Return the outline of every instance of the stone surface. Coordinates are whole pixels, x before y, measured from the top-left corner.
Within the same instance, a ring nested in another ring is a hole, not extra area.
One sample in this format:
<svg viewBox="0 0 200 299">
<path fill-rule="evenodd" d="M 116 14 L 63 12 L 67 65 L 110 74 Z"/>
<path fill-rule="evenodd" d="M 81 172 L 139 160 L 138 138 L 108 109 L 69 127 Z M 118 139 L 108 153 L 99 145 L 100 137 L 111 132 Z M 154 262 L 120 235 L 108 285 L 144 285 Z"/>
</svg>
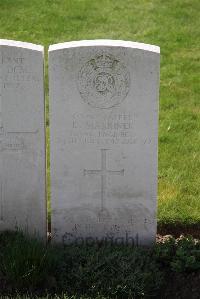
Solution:
<svg viewBox="0 0 200 299">
<path fill-rule="evenodd" d="M 72 243 L 90 243 L 103 240 L 117 243 L 150 244 L 156 239 L 157 173 L 157 131 L 158 109 L 159 71 L 159 47 L 138 43 L 119 41 L 97 40 L 65 43 L 51 46 L 49 50 L 50 85 L 51 176 L 52 198 L 52 237 L 55 242 Z"/>
<path fill-rule="evenodd" d="M 36 234 L 43 238 L 46 238 L 46 211 L 45 188 L 45 138 L 44 101 L 43 47 L 32 44 L 14 41 L 0 40 L 0 230 L 8 230 L 19 229 L 32 234 Z"/>
</svg>

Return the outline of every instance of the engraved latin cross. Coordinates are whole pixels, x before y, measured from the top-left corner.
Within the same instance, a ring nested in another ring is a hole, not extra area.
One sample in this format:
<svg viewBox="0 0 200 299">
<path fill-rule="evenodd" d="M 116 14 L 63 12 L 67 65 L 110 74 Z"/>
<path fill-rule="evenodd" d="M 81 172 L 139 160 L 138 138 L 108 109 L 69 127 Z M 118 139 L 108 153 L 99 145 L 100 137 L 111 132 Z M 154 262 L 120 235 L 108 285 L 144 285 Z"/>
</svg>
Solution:
<svg viewBox="0 0 200 299">
<path fill-rule="evenodd" d="M 107 167 L 106 151 L 109 149 L 101 149 L 101 169 L 99 170 L 88 170 L 84 169 L 84 175 L 100 175 L 101 177 L 101 211 L 103 211 L 105 210 L 106 196 L 107 178 L 108 175 L 119 175 L 123 176 L 124 174 L 124 169 L 120 170 L 108 170 Z"/>
<path fill-rule="evenodd" d="M 2 177 L 4 168 L 4 157 L 3 152 L 7 151 L 16 152 L 22 151 L 25 147 L 25 145 L 22 137 L 27 136 L 25 135 L 36 134 L 40 131 L 39 130 L 33 131 L 10 131 L 6 132 L 5 133 L 2 119 L 1 104 L 1 94 L 0 97 L 0 221 L 3 221 L 3 212 L 5 197 L 5 188 L 6 190 L 5 183 L 5 179 Z"/>
</svg>

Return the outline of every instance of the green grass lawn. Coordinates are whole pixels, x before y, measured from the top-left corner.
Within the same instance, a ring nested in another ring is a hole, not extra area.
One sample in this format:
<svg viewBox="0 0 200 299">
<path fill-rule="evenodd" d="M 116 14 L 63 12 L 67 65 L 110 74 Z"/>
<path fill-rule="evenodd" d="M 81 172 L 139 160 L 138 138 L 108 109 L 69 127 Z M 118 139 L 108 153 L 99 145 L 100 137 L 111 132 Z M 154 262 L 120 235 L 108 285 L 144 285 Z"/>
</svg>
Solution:
<svg viewBox="0 0 200 299">
<path fill-rule="evenodd" d="M 163 238 L 151 247 L 147 248 L 132 246 L 127 246 L 101 242 L 94 244 L 59 246 L 45 245 L 36 239 L 32 239 L 16 232 L 10 233 L 0 233 L 0 299 L 7 295 L 13 298 L 18 295 L 17 299 L 39 298 L 37 296 L 44 298 L 71 299 L 142 299 L 152 298 L 173 299 L 182 298 L 199 299 L 200 287 L 200 242 L 192 238 Z"/>
<path fill-rule="evenodd" d="M 199 78 L 200 64 L 200 0 L 194 0 L 84 0 L 0 0 L 0 38 L 26 41 L 45 45 L 47 51 L 49 44 L 74 40 L 104 38 L 129 40 L 159 45 L 161 49 L 160 115 L 159 132 L 159 193 L 158 216 L 159 223 L 170 223 L 179 222 L 183 224 L 200 223 L 200 101 L 199 97 L 200 91 L 200 82 Z M 46 92 L 48 100 L 48 88 L 46 80 Z"/>
</svg>

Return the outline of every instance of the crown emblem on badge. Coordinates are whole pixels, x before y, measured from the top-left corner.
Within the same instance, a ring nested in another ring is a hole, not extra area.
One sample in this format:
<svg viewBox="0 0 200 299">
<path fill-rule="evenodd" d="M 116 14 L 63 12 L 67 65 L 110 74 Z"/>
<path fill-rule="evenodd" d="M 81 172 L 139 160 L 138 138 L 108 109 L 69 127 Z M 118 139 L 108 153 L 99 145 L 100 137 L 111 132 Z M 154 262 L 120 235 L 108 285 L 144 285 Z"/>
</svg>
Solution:
<svg viewBox="0 0 200 299">
<path fill-rule="evenodd" d="M 115 63 L 117 63 L 119 62 L 109 55 L 103 54 L 102 54 L 103 55 L 96 56 L 94 60 L 93 61 L 93 66 L 99 68 L 103 68 L 108 69 L 112 68 Z"/>
<path fill-rule="evenodd" d="M 98 53 L 94 56 L 81 67 L 78 74 L 78 87 L 80 94 L 84 101 L 94 108 L 105 109 L 111 108 L 115 106 L 120 104 L 126 97 L 129 91 L 130 85 L 130 75 L 128 70 L 124 64 L 115 56 L 106 52 L 102 51 L 101 53 Z"/>
</svg>

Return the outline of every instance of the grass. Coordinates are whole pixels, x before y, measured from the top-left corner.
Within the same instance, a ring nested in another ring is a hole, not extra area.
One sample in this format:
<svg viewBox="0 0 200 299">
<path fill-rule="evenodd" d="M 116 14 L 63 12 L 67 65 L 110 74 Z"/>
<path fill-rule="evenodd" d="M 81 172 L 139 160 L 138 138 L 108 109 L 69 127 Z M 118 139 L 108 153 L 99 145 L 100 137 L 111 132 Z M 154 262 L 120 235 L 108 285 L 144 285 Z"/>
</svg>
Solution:
<svg viewBox="0 0 200 299">
<path fill-rule="evenodd" d="M 84 297 L 70 296 L 70 297 L 64 294 L 62 296 L 58 296 L 58 295 L 53 296 L 53 298 L 53 299 L 54 299 L 92 299 L 88 297 Z M 17 295 L 16 294 L 15 299 L 32 299 L 32 297 L 28 296 L 24 295 L 26 296 Z M 41 297 L 35 296 L 33 297 L 36 299 L 52 299 L 49 295 Z M 0 299 L 11 299 L 11 297 L 7 296 L 0 296 Z M 104 299 L 104 297 L 100 296 L 96 297 L 94 298 L 96 299 Z"/>
<path fill-rule="evenodd" d="M 40 297 L 38 296 L 34 296 L 35 299 L 53 299 L 51 298 L 56 299 L 92 299 L 91 297 L 85 296 L 77 297 L 79 296 L 69 296 L 65 294 L 59 295 L 61 296 L 54 294 L 56 295 L 51 296 L 49 295 Z M 27 295 L 28 296 L 24 295 L 17 295 L 13 298 L 18 299 L 31 299 L 33 298 L 31 295 L 31 297 Z M 0 299 L 11 299 L 11 297 L 7 296 L 0 296 Z M 95 299 L 109 299 L 101 296 L 96 296 Z M 94 299 L 94 297 L 92 298 Z"/>
<path fill-rule="evenodd" d="M 6 232 L 0 234 L 0 299 L 7 295 L 11 298 L 26 298 L 25 295 L 35 298 L 37 296 L 42 298 L 85 299 L 93 298 L 98 299 L 131 299 L 154 298 L 170 299 L 177 298 L 199 298 L 200 286 L 200 242 L 191 238 L 180 238 L 176 240 L 173 238 L 168 238 L 150 248 L 116 245 L 101 242 L 94 245 L 77 245 L 59 246 L 45 245 L 37 239 L 30 239 L 30 237 L 25 237 L 20 233 L 14 233 Z M 175 289 L 172 281 L 176 281 Z"/>
<path fill-rule="evenodd" d="M 114 0 L 30 0 L 0 0 L 0 38 L 12 39 L 31 42 L 45 45 L 46 52 L 49 44 L 73 40 L 104 38 L 129 40 L 159 45 L 161 49 L 160 112 L 159 135 L 159 187 L 158 220 L 160 224 L 167 223 L 195 224 L 200 222 L 200 177 L 199 173 L 200 165 L 200 104 L 199 100 L 200 88 L 199 72 L 200 66 L 200 0 Z M 48 81 L 46 81 L 46 92 L 48 100 Z M 46 71 L 48 66 L 46 61 Z"/>
</svg>

